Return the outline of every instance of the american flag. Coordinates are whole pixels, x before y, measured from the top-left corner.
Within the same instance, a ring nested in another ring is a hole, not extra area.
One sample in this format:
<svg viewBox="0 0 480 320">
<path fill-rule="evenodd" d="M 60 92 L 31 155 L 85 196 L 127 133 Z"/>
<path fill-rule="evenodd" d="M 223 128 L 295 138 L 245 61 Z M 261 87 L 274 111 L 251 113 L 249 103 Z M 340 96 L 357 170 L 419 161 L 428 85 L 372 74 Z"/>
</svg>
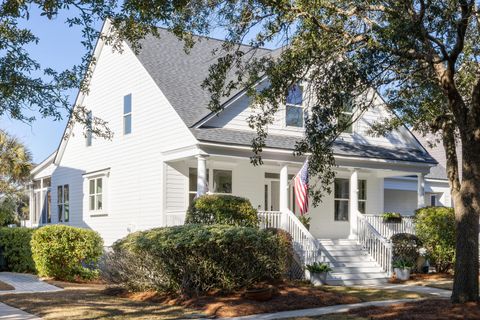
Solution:
<svg viewBox="0 0 480 320">
<path fill-rule="evenodd" d="M 300 211 L 300 214 L 303 215 L 307 213 L 308 209 L 308 185 L 309 181 L 308 170 L 308 159 L 307 159 L 301 169 L 297 174 L 294 179 L 294 187 L 295 193 L 296 203 Z"/>
</svg>

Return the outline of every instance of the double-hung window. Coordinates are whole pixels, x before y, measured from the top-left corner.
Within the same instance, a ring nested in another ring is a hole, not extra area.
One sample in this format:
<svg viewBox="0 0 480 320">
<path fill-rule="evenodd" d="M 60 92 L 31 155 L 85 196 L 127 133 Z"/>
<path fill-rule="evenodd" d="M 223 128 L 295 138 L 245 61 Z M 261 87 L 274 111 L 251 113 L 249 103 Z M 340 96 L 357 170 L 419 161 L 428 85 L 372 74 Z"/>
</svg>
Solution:
<svg viewBox="0 0 480 320">
<path fill-rule="evenodd" d="M 57 197 L 58 217 L 58 221 L 61 222 L 68 222 L 69 220 L 69 186 L 67 183 L 66 185 L 62 185 L 57 187 Z"/>
<path fill-rule="evenodd" d="M 287 94 L 286 101 L 286 126 L 295 127 L 304 127 L 304 119 L 303 96 L 303 91 L 302 87 L 298 85 L 293 85 L 289 90 Z"/>
<path fill-rule="evenodd" d="M 350 192 L 350 183 L 349 179 L 345 179 L 337 178 L 334 183 L 334 221 L 349 221 Z M 358 180 L 358 211 L 363 214 L 367 213 L 366 212 L 367 192 L 367 180 Z"/>
<path fill-rule="evenodd" d="M 124 96 L 123 120 L 123 131 L 124 135 L 130 134 L 132 131 L 132 96 L 133 95 L 129 94 Z"/>
<path fill-rule="evenodd" d="M 103 177 L 96 177 L 98 178 L 93 178 L 89 179 L 89 211 L 94 212 L 101 212 L 103 209 Z"/>
<path fill-rule="evenodd" d="M 222 170 L 214 169 L 212 170 L 207 170 L 207 183 L 208 189 L 213 191 L 213 193 L 222 194 L 232 194 L 232 170 Z M 189 188 L 188 192 L 189 200 L 189 205 L 197 195 L 197 168 L 189 168 Z M 212 174 L 213 188 L 210 187 L 210 173 Z"/>
</svg>

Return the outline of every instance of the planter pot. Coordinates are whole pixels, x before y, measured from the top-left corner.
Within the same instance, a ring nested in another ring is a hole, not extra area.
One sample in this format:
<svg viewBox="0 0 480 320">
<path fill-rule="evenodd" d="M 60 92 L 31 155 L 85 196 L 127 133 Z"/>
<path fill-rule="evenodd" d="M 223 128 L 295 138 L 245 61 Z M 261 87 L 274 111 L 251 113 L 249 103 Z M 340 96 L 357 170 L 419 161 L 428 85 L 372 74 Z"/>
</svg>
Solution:
<svg viewBox="0 0 480 320">
<path fill-rule="evenodd" d="M 324 273 L 310 273 L 310 281 L 314 286 L 318 286 L 326 284 L 327 272 L 322 272 Z"/>
<path fill-rule="evenodd" d="M 247 289 L 245 293 L 244 292 L 244 297 L 251 300 L 260 301 L 267 301 L 271 299 L 273 294 L 273 289 L 270 285 L 269 287 L 254 289 Z"/>
<path fill-rule="evenodd" d="M 397 279 L 403 281 L 409 280 L 411 271 L 411 269 L 409 268 L 401 269 L 403 268 L 394 268 L 394 273 L 395 271 L 396 277 Z"/>
<path fill-rule="evenodd" d="M 402 222 L 402 218 L 401 217 L 399 218 L 385 218 L 383 219 L 384 223 L 400 223 Z"/>
</svg>

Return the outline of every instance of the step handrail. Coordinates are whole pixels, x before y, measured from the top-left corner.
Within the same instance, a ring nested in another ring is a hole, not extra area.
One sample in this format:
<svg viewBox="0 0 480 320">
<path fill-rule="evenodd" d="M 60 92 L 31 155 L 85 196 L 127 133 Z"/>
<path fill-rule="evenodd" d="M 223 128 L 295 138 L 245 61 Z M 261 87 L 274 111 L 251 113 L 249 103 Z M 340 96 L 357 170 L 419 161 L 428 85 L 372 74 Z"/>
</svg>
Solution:
<svg viewBox="0 0 480 320">
<path fill-rule="evenodd" d="M 357 214 L 357 225 L 358 241 L 363 247 L 370 255 L 380 266 L 387 274 L 387 276 L 391 276 L 392 272 L 392 262 L 393 248 L 391 240 L 381 235 L 370 223 L 367 219 L 360 214 Z"/>
</svg>

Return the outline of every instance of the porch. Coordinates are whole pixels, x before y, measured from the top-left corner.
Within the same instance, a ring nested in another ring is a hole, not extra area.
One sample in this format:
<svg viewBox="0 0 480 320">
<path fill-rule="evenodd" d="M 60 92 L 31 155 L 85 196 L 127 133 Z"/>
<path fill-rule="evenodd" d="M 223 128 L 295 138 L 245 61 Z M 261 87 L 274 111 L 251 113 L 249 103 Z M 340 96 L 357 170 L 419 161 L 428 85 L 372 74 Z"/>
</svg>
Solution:
<svg viewBox="0 0 480 320">
<path fill-rule="evenodd" d="M 230 153 L 224 148 L 198 148 L 187 153 L 171 153 L 165 165 L 165 194 L 166 204 L 165 208 L 167 225 L 183 223 L 183 214 L 194 197 L 207 193 L 230 194 L 247 198 L 258 211 L 284 212 L 289 211 L 295 215 L 299 213 L 295 201 L 295 196 L 292 179 L 300 169 L 305 159 L 293 157 L 290 152 L 265 153 L 263 157 L 264 165 L 254 167 L 250 162 L 248 149 Z M 325 195 L 322 202 L 316 207 L 310 205 L 308 214 L 311 218 L 309 231 L 314 238 L 345 239 L 358 239 L 357 215 L 381 215 L 390 204 L 385 202 L 385 179 L 396 177 L 417 177 L 417 198 L 408 206 L 419 207 L 425 206 L 425 175 L 429 170 L 429 166 L 423 164 L 394 161 L 380 161 L 376 159 L 345 158 L 337 159 L 336 178 L 331 187 L 332 193 Z M 310 179 L 311 187 L 315 186 L 315 179 Z"/>
</svg>

